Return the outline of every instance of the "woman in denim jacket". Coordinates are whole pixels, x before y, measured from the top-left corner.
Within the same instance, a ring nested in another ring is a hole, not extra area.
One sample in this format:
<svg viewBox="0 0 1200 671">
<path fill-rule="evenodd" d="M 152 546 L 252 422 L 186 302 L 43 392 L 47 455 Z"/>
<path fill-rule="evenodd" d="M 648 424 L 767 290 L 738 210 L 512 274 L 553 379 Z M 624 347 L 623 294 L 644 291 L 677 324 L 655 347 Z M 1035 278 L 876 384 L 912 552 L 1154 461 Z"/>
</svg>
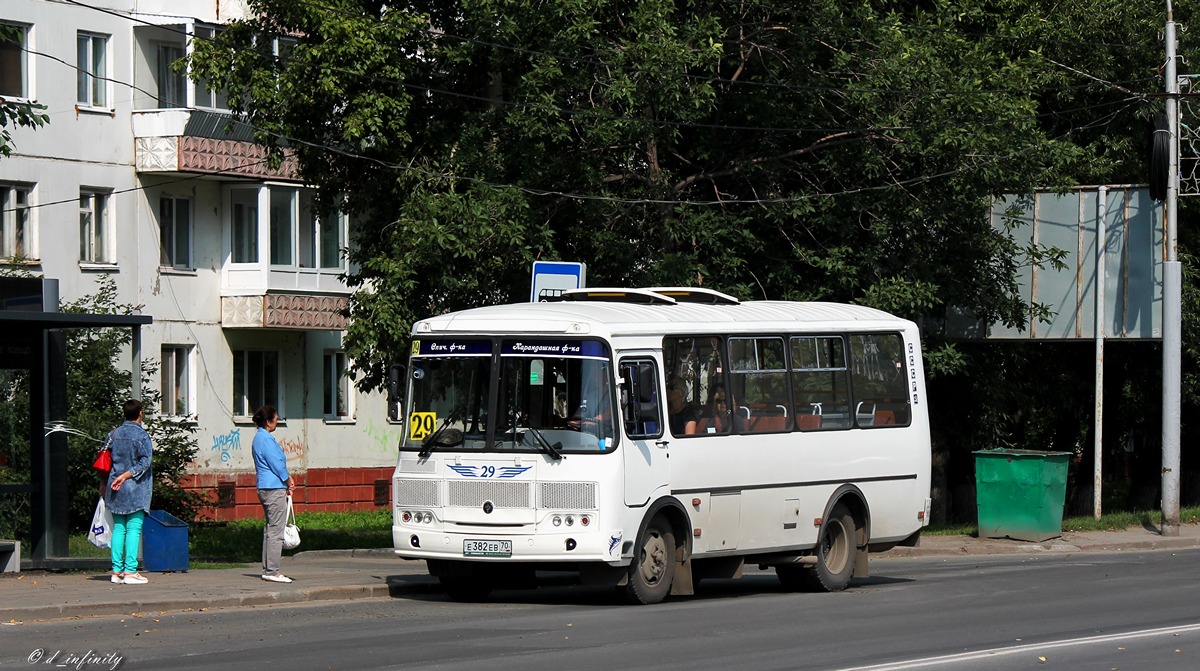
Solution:
<svg viewBox="0 0 1200 671">
<path fill-rule="evenodd" d="M 112 570 L 111 582 L 121 584 L 144 584 L 149 581 L 137 572 L 138 559 L 143 523 L 151 502 L 153 479 L 151 464 L 152 454 L 152 441 L 142 425 L 143 405 L 137 398 L 124 402 L 123 410 L 125 421 L 110 433 L 110 446 L 113 465 L 109 474 L 106 505 L 113 518 L 111 550 Z"/>
</svg>

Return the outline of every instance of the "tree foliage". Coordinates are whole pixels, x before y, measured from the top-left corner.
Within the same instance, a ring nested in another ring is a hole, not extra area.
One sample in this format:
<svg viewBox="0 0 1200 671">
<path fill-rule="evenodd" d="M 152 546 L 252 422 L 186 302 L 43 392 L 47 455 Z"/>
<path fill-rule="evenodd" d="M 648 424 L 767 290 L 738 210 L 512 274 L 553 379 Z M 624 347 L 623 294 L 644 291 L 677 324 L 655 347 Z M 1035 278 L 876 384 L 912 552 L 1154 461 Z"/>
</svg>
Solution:
<svg viewBox="0 0 1200 671">
<path fill-rule="evenodd" d="M 68 423 L 77 433 L 69 435 L 68 480 L 71 492 L 70 517 L 72 529 L 86 528 L 94 510 L 100 477 L 91 465 L 104 437 L 123 421 L 121 406 L 131 395 L 131 376 L 121 363 L 127 361 L 131 335 L 126 328 L 73 329 L 67 336 L 67 361 Z M 156 384 L 159 361 L 143 360 L 140 396 L 144 406 L 143 424 L 153 443 L 152 467 L 154 479 L 151 508 L 164 510 L 185 521 L 192 521 L 200 509 L 210 503 L 204 494 L 182 489 L 181 482 L 198 451 L 193 427 L 161 416 L 158 411 L 161 393 Z M 115 280 L 105 275 L 99 279 L 94 293 L 63 305 L 62 312 L 120 315 L 134 314 L 140 307 L 121 303 L 117 299 Z"/>
<path fill-rule="evenodd" d="M 1135 92 L 1159 89 L 1161 7 L 1156 3 L 1088 0 L 1066 12 L 1056 3 L 1027 0 L 976 3 L 818 0 L 800 5 L 740 2 L 468 0 L 396 4 L 367 0 L 250 0 L 253 18 L 225 30 L 215 42 L 198 44 L 191 65 L 196 75 L 229 90 L 230 107 L 256 127 L 260 143 L 295 152 L 305 178 L 354 216 L 355 246 L 351 249 L 354 321 L 345 340 L 367 388 L 382 384 L 387 363 L 403 353 L 410 322 L 428 314 L 480 304 L 520 300 L 527 294 L 530 261 L 543 258 L 587 261 L 590 284 L 700 284 L 749 298 L 863 301 L 936 326 L 951 305 L 992 321 L 1022 325 L 1031 311 L 1015 293 L 1014 269 L 1045 250 L 1021 250 L 983 216 L 993 195 L 1082 182 L 1141 181 L 1151 105 Z M 926 332 L 934 368 L 962 362 L 934 326 Z"/>
</svg>

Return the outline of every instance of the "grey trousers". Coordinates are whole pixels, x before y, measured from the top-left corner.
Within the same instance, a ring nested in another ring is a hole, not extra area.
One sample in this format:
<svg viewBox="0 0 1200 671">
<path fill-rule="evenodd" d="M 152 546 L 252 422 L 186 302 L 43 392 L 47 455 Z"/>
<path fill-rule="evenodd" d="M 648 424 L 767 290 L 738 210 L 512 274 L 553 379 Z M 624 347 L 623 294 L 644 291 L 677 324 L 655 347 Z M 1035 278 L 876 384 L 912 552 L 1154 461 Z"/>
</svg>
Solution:
<svg viewBox="0 0 1200 671">
<path fill-rule="evenodd" d="M 263 534 L 262 554 L 263 574 L 274 574 L 280 572 L 281 558 L 283 546 L 283 534 L 286 523 L 287 513 L 287 489 L 258 489 L 258 496 L 263 507 L 266 521 Z"/>
</svg>

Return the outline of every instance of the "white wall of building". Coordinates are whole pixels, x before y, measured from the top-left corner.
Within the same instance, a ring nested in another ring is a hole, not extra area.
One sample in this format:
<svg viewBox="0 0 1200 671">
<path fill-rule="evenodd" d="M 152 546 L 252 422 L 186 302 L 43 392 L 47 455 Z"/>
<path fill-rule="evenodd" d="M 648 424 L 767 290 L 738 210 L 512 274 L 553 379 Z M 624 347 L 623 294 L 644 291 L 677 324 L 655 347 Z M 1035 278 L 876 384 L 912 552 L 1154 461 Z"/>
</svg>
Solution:
<svg viewBox="0 0 1200 671">
<path fill-rule="evenodd" d="M 136 172 L 135 163 L 134 109 L 143 110 L 153 99 L 130 88 L 137 67 L 141 83 L 149 71 L 145 55 L 136 53 L 135 27 L 151 23 L 222 22 L 239 16 L 245 5 L 233 0 L 98 1 L 91 4 L 129 18 L 52 0 L 6 0 L 0 4 L 0 22 L 28 26 L 28 96 L 47 107 L 50 123 L 39 129 L 11 128 L 14 153 L 0 160 L 0 186 L 32 186 L 33 259 L 26 270 L 59 280 L 61 301 L 68 302 L 93 292 L 99 275 L 114 278 L 120 302 L 139 305 L 155 322 L 141 331 L 143 356 L 157 359 L 163 345 L 190 347 L 187 399 L 200 450 L 196 463 L 197 472 L 230 473 L 254 470 L 249 450 L 255 427 L 234 404 L 234 352 L 242 349 L 278 352 L 281 423 L 275 435 L 285 447 L 292 469 L 390 466 L 394 461 L 399 429 L 387 423 L 384 396 L 351 391 L 353 415 L 341 419 L 324 416 L 324 355 L 340 349 L 341 331 L 222 327 L 223 276 L 229 265 L 230 215 L 227 196 L 230 185 L 258 183 L 215 175 Z M 76 102 L 76 39 L 79 30 L 108 36 L 109 83 L 105 108 L 80 108 Z M 159 200 L 164 194 L 191 202 L 191 268 L 177 269 L 160 266 Z M 80 188 L 94 188 L 107 195 L 112 232 L 105 261 L 80 263 Z M 149 127 L 169 121 L 172 113 L 136 122 Z M 152 27 L 141 33 L 171 34 Z"/>
</svg>

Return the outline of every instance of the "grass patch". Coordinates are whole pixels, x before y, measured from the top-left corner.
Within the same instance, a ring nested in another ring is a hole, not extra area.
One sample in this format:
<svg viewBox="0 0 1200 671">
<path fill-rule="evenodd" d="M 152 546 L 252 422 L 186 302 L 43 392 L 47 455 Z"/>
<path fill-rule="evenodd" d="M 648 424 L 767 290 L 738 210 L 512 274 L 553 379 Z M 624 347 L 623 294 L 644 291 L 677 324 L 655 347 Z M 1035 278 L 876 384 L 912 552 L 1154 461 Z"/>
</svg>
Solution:
<svg viewBox="0 0 1200 671">
<path fill-rule="evenodd" d="M 1062 530 L 1070 532 L 1093 531 L 1115 531 L 1148 526 L 1157 527 L 1161 525 L 1162 514 L 1160 510 L 1153 511 L 1124 511 L 1105 514 L 1098 520 L 1091 516 L 1065 518 L 1062 523 Z M 922 533 L 931 536 L 958 535 L 978 536 L 977 524 L 956 524 L 954 525 L 932 525 Z M 1180 508 L 1180 524 L 1191 524 L 1200 523 L 1200 507 Z"/>
<path fill-rule="evenodd" d="M 296 513 L 297 523 L 301 530 L 302 545 L 294 550 L 285 550 L 284 555 L 289 556 L 301 551 L 341 549 L 392 548 L 391 509 L 371 511 L 356 511 L 341 513 L 308 512 Z M 263 519 L 243 519 L 227 522 L 201 522 L 190 525 L 188 531 L 190 566 L 197 569 L 242 567 L 261 561 L 262 537 L 264 523 Z M 77 534 L 69 537 L 69 552 L 72 557 L 108 558 L 110 550 L 98 548 L 87 541 L 86 534 Z"/>
<path fill-rule="evenodd" d="M 301 546 L 293 550 L 285 550 L 283 555 L 288 556 L 302 551 L 340 549 L 392 548 L 391 524 L 392 520 L 390 509 L 370 511 L 354 511 L 342 513 L 304 512 L 296 513 L 296 522 L 301 530 Z M 242 519 L 228 522 L 196 524 L 190 529 L 189 542 L 191 556 L 205 560 L 235 562 L 255 562 L 260 560 L 264 519 Z"/>
</svg>

